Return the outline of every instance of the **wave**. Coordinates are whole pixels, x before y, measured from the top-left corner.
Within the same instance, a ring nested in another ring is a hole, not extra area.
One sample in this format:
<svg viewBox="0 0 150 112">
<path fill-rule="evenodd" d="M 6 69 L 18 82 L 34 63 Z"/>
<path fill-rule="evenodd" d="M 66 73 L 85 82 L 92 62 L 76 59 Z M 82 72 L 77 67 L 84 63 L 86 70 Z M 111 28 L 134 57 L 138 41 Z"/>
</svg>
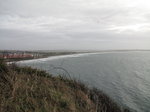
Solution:
<svg viewBox="0 0 150 112">
<path fill-rule="evenodd" d="M 84 53 L 80 54 L 74 54 L 64 55 L 56 56 L 52 56 L 45 58 L 36 59 L 28 60 L 19 61 L 16 63 L 25 63 L 36 62 L 34 61 L 39 62 L 37 61 L 43 62 L 41 61 L 45 62 L 44 61 L 54 60 L 67 58 L 78 57 L 86 56 L 87 54 L 87 56 L 91 54 L 96 54 L 94 53 Z"/>
<path fill-rule="evenodd" d="M 52 56 L 45 58 L 36 59 L 26 60 L 15 62 L 18 63 L 25 63 L 36 62 L 34 61 L 39 62 L 43 62 L 51 60 L 54 60 L 68 58 L 79 57 L 92 55 L 95 54 L 93 55 L 98 54 L 102 54 L 115 53 L 125 53 L 128 51 L 123 52 L 125 51 L 102 51 L 100 52 L 90 53 L 86 53 L 74 54 L 62 55 L 56 56 Z M 134 51 L 137 52 L 139 51 Z"/>
</svg>

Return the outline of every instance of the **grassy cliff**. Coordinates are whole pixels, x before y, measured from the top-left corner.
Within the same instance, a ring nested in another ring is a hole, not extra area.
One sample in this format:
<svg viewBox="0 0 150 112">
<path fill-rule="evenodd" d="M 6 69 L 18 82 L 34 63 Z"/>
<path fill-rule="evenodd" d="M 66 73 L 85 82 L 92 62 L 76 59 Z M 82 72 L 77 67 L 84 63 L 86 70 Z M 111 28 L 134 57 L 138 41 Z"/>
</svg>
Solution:
<svg viewBox="0 0 150 112">
<path fill-rule="evenodd" d="M 106 95 L 102 92 L 96 89 L 90 89 L 88 88 L 83 84 L 74 80 L 69 80 L 60 76 L 56 77 L 53 77 L 52 75 L 40 70 L 29 68 L 31 67 L 23 67 L 23 68 L 15 66 L 15 65 L 7 67 L 3 62 L 0 62 L 0 112 L 130 112 L 126 109 L 122 109 L 115 103 Z"/>
</svg>

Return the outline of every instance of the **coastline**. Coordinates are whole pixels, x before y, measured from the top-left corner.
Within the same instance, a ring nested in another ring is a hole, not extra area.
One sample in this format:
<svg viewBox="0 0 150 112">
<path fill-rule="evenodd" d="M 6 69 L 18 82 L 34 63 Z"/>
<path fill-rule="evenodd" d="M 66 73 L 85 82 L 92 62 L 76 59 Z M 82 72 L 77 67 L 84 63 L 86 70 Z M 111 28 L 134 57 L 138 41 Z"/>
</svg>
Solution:
<svg viewBox="0 0 150 112">
<path fill-rule="evenodd" d="M 54 58 L 58 59 L 60 57 L 64 57 L 71 56 L 79 54 L 85 54 L 83 53 L 70 53 L 66 54 L 62 54 L 56 55 L 51 55 L 44 57 L 35 58 L 25 59 L 18 59 L 20 60 L 16 59 L 15 61 L 8 61 L 5 63 L 10 64 L 21 62 L 28 61 L 42 60 L 49 58 L 56 59 Z"/>
<path fill-rule="evenodd" d="M 115 53 L 119 53 L 134 52 L 140 52 L 142 51 L 136 50 L 132 50 L 134 51 L 126 50 L 128 51 L 124 50 L 126 51 L 122 50 L 117 51 L 114 50 L 110 51 L 105 51 L 93 52 L 89 52 L 77 53 L 67 54 L 63 55 L 65 54 L 61 55 L 49 56 L 40 58 L 25 60 L 21 60 L 13 62 L 15 63 L 22 62 L 20 63 L 25 62 L 40 61 L 53 60 L 65 58 L 75 57 L 86 56 L 86 55 L 89 56 L 87 55 L 98 54 L 102 54 Z M 146 51 L 147 50 L 143 51 L 142 52 L 147 52 L 150 50 Z"/>
<path fill-rule="evenodd" d="M 41 58 L 28 60 L 21 60 L 16 62 L 23 62 L 26 61 L 24 62 L 34 61 L 38 61 L 51 60 L 59 59 L 72 57 L 76 57 L 83 56 L 91 54 L 95 54 L 93 53 L 77 53 L 79 54 L 74 54 L 60 55 L 52 56 Z"/>
<path fill-rule="evenodd" d="M 91 52 L 66 52 L 65 54 L 61 54 L 64 52 L 58 52 L 54 55 L 49 55 L 41 57 L 35 58 L 24 58 L 10 59 L 2 59 L 7 62 L 7 64 L 17 63 L 20 62 L 31 61 L 46 60 L 46 59 L 50 60 L 62 58 L 73 57 L 85 55 L 95 54 L 99 54 L 112 53 L 119 53 L 134 52 L 146 52 L 150 51 L 150 50 L 105 50 L 107 51 L 103 50 L 105 51 L 97 51 L 93 52 L 95 51 Z M 52 51 L 51 53 L 53 53 Z"/>
</svg>

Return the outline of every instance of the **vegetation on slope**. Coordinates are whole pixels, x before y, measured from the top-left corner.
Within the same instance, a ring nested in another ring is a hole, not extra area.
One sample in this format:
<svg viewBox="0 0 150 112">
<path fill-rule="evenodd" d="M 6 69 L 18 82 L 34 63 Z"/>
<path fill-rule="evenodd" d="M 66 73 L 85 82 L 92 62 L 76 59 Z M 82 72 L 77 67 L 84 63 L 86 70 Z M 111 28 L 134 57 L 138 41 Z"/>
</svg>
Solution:
<svg viewBox="0 0 150 112">
<path fill-rule="evenodd" d="M 124 110 L 122 109 L 116 104 L 107 96 L 100 91 L 96 89 L 90 89 L 88 88 L 83 84 L 74 80 L 69 80 L 60 76 L 58 77 L 54 77 L 46 72 L 35 69 L 33 69 L 29 67 L 19 67 L 12 65 L 14 66 L 7 66 L 2 62 L 0 62 L 0 112 L 129 112 L 128 110 Z"/>
</svg>

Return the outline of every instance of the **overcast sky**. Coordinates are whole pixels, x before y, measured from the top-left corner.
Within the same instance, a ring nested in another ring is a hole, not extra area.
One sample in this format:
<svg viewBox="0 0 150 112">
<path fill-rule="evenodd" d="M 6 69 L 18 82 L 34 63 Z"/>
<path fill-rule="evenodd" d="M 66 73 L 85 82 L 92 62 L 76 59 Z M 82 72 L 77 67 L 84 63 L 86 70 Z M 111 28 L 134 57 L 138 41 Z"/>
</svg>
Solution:
<svg viewBox="0 0 150 112">
<path fill-rule="evenodd" d="M 12 50 L 16 49 L 21 50 L 76 50 L 89 50 L 124 49 L 150 49 L 150 0 L 0 0 L 0 49 L 8 49 Z"/>
</svg>

